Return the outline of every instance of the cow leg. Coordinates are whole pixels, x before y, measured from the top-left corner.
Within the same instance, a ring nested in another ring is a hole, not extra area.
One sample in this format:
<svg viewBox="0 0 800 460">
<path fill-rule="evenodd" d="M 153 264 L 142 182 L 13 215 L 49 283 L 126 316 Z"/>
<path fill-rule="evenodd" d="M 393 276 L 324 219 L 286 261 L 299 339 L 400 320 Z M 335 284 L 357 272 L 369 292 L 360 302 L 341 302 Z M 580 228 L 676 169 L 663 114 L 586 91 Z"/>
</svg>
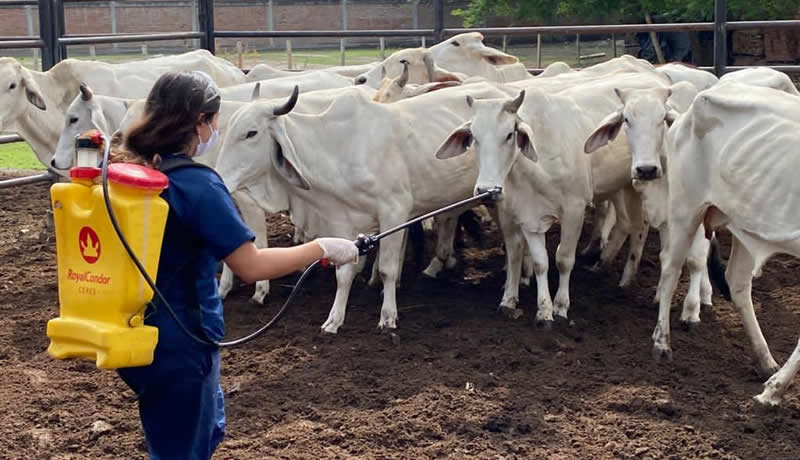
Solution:
<svg viewBox="0 0 800 460">
<path fill-rule="evenodd" d="M 608 242 L 602 249 L 599 262 L 590 270 L 598 272 L 601 268 L 606 267 L 614 260 L 622 247 L 631 230 L 631 224 L 627 209 L 624 195 L 620 192 L 616 192 L 611 197 L 612 203 L 614 207 L 616 215 L 616 221 L 609 235 Z"/>
<path fill-rule="evenodd" d="M 256 235 L 254 244 L 259 248 L 264 248 L 268 247 L 266 221 L 264 212 L 250 196 L 244 193 L 235 192 L 233 197 L 240 212 L 244 222 Z M 234 275 L 228 266 L 224 265 L 219 287 L 219 291 L 220 297 L 224 299 L 233 288 Z M 252 302 L 263 304 L 265 298 L 269 293 L 270 288 L 268 280 L 262 280 L 257 282 L 255 292 L 251 298 Z"/>
<path fill-rule="evenodd" d="M 700 322 L 701 285 L 703 276 L 706 264 L 709 247 L 709 241 L 705 239 L 703 226 L 697 229 L 691 244 L 686 264 L 689 272 L 689 284 L 686 297 L 684 301 L 682 314 L 680 320 L 690 330 L 697 326 Z"/>
<path fill-rule="evenodd" d="M 666 251 L 662 250 L 663 256 L 661 266 L 661 273 L 659 283 L 659 309 L 658 320 L 652 336 L 654 343 L 652 353 L 655 360 L 663 359 L 672 360 L 672 351 L 670 343 L 670 311 L 672 299 L 680 276 L 682 267 L 687 257 L 691 240 L 690 236 L 695 234 L 700 224 L 700 218 L 687 218 L 683 216 L 675 215 L 669 224 L 668 240 L 667 244 L 662 244 L 662 248 L 666 247 Z"/>
<path fill-rule="evenodd" d="M 379 269 L 383 284 L 383 303 L 380 318 L 378 325 L 378 330 L 381 331 L 396 329 L 397 317 L 396 292 L 396 285 L 400 269 L 401 251 L 403 234 L 407 232 L 405 229 L 400 235 L 397 234 L 387 237 L 381 241 L 379 265 Z"/>
<path fill-rule="evenodd" d="M 603 200 L 595 205 L 593 215 L 592 231 L 590 240 L 584 248 L 580 251 L 580 255 L 584 257 L 599 254 L 602 249 L 606 244 L 610 233 L 613 227 L 615 219 L 615 213 L 611 202 L 607 200 Z"/>
<path fill-rule="evenodd" d="M 641 198 L 639 194 L 631 189 L 626 189 L 625 194 L 626 209 L 628 216 L 628 220 L 630 224 L 629 233 L 631 237 L 628 256 L 619 285 L 619 287 L 625 288 L 630 286 L 634 279 L 637 273 L 649 230 L 649 225 L 645 220 Z"/>
<path fill-rule="evenodd" d="M 372 267 L 371 272 L 371 276 L 368 282 L 368 286 L 374 286 L 378 283 L 379 279 L 379 271 L 378 271 L 380 255 L 380 251 L 376 251 L 375 258 Z"/>
<path fill-rule="evenodd" d="M 556 263 L 559 274 L 559 286 L 555 297 L 554 304 L 555 315 L 562 318 L 566 319 L 570 303 L 569 288 L 571 273 L 574 266 L 577 247 L 581 232 L 584 219 L 585 207 L 585 203 L 578 203 L 573 205 L 567 205 L 561 222 L 560 237 L 560 241 L 556 251 Z"/>
<path fill-rule="evenodd" d="M 446 268 L 452 268 L 456 262 L 453 256 L 453 245 L 456 227 L 458 222 L 457 215 L 452 215 L 449 213 L 436 216 L 437 239 L 435 254 L 428 266 L 422 273 L 429 278 L 436 278 L 441 271 Z"/>
<path fill-rule="evenodd" d="M 533 275 L 533 260 L 523 238 L 522 241 L 522 265 L 521 276 L 518 282 L 524 286 L 529 286 L 531 278 Z M 487 209 L 492 219 L 496 222 L 501 234 L 503 234 L 503 228 L 499 213 L 497 206 L 489 206 Z M 507 272 L 508 262 L 508 257 L 506 257 L 505 264 L 502 270 Z M 513 225 L 511 222 L 505 222 L 507 226 Z"/>
<path fill-rule="evenodd" d="M 753 257 L 735 236 L 732 236 L 731 254 L 725 276 L 730 287 L 732 301 L 739 310 L 745 332 L 751 343 L 752 349 L 759 371 L 764 377 L 769 376 L 776 372 L 779 366 L 773 358 L 759 326 L 753 307 L 751 293 L 753 273 L 755 264 Z"/>
<path fill-rule="evenodd" d="M 323 333 L 336 334 L 343 323 L 345 318 L 346 308 L 352 284 L 358 270 L 358 267 L 354 264 L 348 264 L 343 266 L 337 266 L 335 271 L 336 275 L 337 287 L 334 302 L 328 317 L 321 327 Z"/>
<path fill-rule="evenodd" d="M 523 236 L 519 229 L 512 225 L 505 225 L 503 234 L 506 251 L 506 263 L 507 265 L 506 278 L 503 296 L 500 303 L 500 311 L 506 316 L 512 319 L 517 319 L 524 313 L 522 309 L 517 308 L 519 303 L 519 295 L 520 273 L 524 255 L 524 241 Z"/>
<path fill-rule="evenodd" d="M 553 322 L 553 306 L 548 281 L 548 269 L 549 265 L 544 233 L 534 233 L 523 230 L 534 264 L 534 270 L 537 286 L 537 313 L 536 318 L 537 324 L 542 326 L 547 329 L 552 328 Z"/>
<path fill-rule="evenodd" d="M 783 393 L 786 391 L 793 378 L 800 368 L 800 339 L 797 345 L 790 357 L 782 367 L 765 382 L 763 391 L 758 395 L 754 397 L 755 401 L 766 406 L 778 406 L 781 402 Z"/>
</svg>

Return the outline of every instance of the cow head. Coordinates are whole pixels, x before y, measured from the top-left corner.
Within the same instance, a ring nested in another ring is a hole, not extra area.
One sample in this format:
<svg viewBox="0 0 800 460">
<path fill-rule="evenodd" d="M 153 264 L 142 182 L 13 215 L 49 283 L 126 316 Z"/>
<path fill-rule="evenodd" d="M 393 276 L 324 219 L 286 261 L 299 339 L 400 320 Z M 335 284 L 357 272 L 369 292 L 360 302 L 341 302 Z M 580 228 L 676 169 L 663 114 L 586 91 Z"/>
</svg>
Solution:
<svg viewBox="0 0 800 460">
<path fill-rule="evenodd" d="M 440 146 L 435 154 L 438 159 L 446 159 L 462 154 L 474 143 L 478 162 L 479 171 L 474 193 L 482 193 L 494 187 L 503 187 L 505 181 L 520 153 L 530 160 L 537 161 L 537 157 L 533 142 L 533 133 L 529 125 L 520 119 L 518 112 L 525 98 L 525 90 L 522 90 L 516 98 L 474 100 L 471 96 L 467 96 L 466 102 L 473 110 L 473 118 L 455 129 Z"/>
<path fill-rule="evenodd" d="M 55 153 L 51 161 L 51 166 L 57 170 L 64 171 L 72 168 L 72 153 L 74 149 L 75 137 L 86 131 L 95 128 L 99 130 L 106 136 L 110 135 L 105 116 L 91 89 L 83 82 L 79 87 L 79 92 L 67 109 L 64 126 L 60 135 Z"/>
<path fill-rule="evenodd" d="M 673 89 L 663 88 L 633 89 L 614 89 L 622 104 L 619 109 L 605 118 L 585 142 L 584 149 L 585 153 L 591 153 L 606 145 L 610 140 L 614 140 L 623 126 L 632 155 L 631 175 L 633 180 L 646 181 L 657 179 L 663 176 L 662 159 L 664 154 L 663 143 L 665 131 L 679 115 L 668 103 Z"/>
<path fill-rule="evenodd" d="M 217 159 L 216 168 L 230 192 L 253 189 L 253 196 L 265 196 L 263 188 L 273 186 L 274 181 L 283 180 L 299 188 L 306 190 L 310 189 L 309 183 L 299 171 L 298 157 L 293 144 L 285 129 L 285 115 L 293 110 L 298 99 L 299 87 L 295 86 L 291 95 L 286 101 L 261 100 L 250 103 L 235 112 L 230 121 Z M 275 187 L 276 193 L 266 193 L 270 203 L 259 203 L 270 212 L 280 212 L 288 208 L 287 198 Z"/>
<path fill-rule="evenodd" d="M 384 78 L 378 91 L 373 98 L 374 101 L 382 103 L 389 103 L 404 99 L 415 97 L 419 95 L 445 88 L 460 85 L 461 81 L 449 81 L 420 84 L 408 84 L 408 63 L 404 60 L 404 69 L 400 76 L 394 79 Z"/>
<path fill-rule="evenodd" d="M 493 79 L 496 72 L 495 67 L 512 64 L 519 62 L 518 58 L 491 47 L 486 46 L 483 42 L 484 36 L 478 32 L 469 32 L 456 35 L 431 47 L 430 50 L 437 64 L 453 72 L 459 72 L 471 76 L 481 76 Z"/>
<path fill-rule="evenodd" d="M 378 89 L 385 78 L 396 78 L 401 75 L 407 65 L 408 71 L 407 83 L 420 84 L 432 82 L 461 81 L 460 76 L 439 67 L 435 61 L 430 51 L 424 48 L 415 48 L 396 51 L 376 67 L 354 78 L 354 85 L 366 85 Z"/>
<path fill-rule="evenodd" d="M 19 62 L 12 58 L 2 57 L 0 61 L 0 131 L 4 131 L 31 106 L 43 111 L 47 109 L 45 100 L 35 80 L 31 71 L 22 66 Z"/>
</svg>

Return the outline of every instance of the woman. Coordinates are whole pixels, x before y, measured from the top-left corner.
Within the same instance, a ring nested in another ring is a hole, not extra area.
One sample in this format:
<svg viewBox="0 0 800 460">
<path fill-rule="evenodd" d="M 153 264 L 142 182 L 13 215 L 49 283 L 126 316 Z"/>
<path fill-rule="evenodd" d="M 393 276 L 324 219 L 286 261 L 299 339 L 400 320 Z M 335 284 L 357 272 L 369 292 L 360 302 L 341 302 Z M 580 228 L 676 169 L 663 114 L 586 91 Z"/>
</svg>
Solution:
<svg viewBox="0 0 800 460">
<path fill-rule="evenodd" d="M 186 327 L 195 335 L 208 340 L 221 341 L 224 335 L 223 311 L 216 278 L 218 262 L 222 260 L 241 278 L 247 282 L 276 278 L 295 271 L 321 258 L 328 258 L 334 264 L 341 265 L 354 262 L 359 251 L 352 241 L 336 238 L 322 238 L 296 247 L 259 249 L 253 243 L 255 236 L 241 219 L 225 186 L 212 169 L 185 166 L 167 172 L 170 186 L 161 194 L 169 206 L 158 270 L 156 285 Z M 219 351 L 216 347 L 199 343 L 186 333 L 156 298 L 154 308 L 148 308 L 145 323 L 159 328 L 159 336 L 153 363 L 149 366 L 119 369 L 119 375 L 138 395 L 140 416 L 151 459 L 209 459 L 225 434 L 225 420 L 223 394 L 219 382 Z M 154 167 L 177 156 L 193 157 L 207 151 L 216 138 L 221 96 L 213 81 L 202 72 L 170 72 L 160 77 L 149 92 L 143 116 L 128 132 L 114 152 L 113 161 L 139 162 Z"/>
</svg>

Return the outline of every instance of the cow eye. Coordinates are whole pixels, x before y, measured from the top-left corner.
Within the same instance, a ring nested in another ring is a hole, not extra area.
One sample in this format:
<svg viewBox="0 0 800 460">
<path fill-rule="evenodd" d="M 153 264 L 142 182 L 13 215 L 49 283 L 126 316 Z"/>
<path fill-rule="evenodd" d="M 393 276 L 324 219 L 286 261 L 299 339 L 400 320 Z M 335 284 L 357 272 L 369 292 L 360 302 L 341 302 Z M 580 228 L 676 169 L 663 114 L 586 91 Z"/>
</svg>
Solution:
<svg viewBox="0 0 800 460">
<path fill-rule="evenodd" d="M 513 132 L 512 132 L 508 133 L 508 134 L 506 138 L 506 141 L 512 140 L 511 139 L 513 135 Z"/>
<path fill-rule="evenodd" d="M 72 124 L 73 124 L 77 123 L 79 119 L 76 117 L 70 117 L 69 119 L 69 123 Z"/>
<path fill-rule="evenodd" d="M 15 83 L 11 83 L 9 86 L 9 90 L 12 90 L 16 88 L 17 84 Z"/>
<path fill-rule="evenodd" d="M 454 46 L 458 46 L 456 47 L 460 46 L 460 43 L 457 41 L 453 41 L 452 44 Z"/>
<path fill-rule="evenodd" d="M 628 118 L 626 117 L 624 117 L 624 123 L 630 125 L 630 122 Z"/>
<path fill-rule="evenodd" d="M 253 130 L 249 131 L 248 131 L 246 135 L 246 139 L 252 138 L 253 137 L 257 135 L 257 131 Z"/>
</svg>

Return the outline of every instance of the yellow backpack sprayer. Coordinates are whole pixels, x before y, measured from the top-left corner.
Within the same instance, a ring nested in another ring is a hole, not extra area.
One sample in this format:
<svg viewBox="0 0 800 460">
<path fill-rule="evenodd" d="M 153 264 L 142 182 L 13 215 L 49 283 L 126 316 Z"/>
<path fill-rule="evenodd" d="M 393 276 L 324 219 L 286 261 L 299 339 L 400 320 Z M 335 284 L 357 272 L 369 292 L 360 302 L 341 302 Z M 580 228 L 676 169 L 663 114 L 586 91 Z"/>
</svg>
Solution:
<svg viewBox="0 0 800 460">
<path fill-rule="evenodd" d="M 144 324 L 144 312 L 155 294 L 184 332 L 194 340 L 204 344 L 225 347 L 243 344 L 261 335 L 285 314 L 299 287 L 316 266 L 329 266 L 326 260 L 314 262 L 303 273 L 282 307 L 271 320 L 249 335 L 232 341 L 218 342 L 197 337 L 182 323 L 155 285 L 163 236 L 170 205 L 158 195 L 169 186 L 166 171 L 183 166 L 207 167 L 189 160 L 160 165 L 158 170 L 131 163 L 109 163 L 110 142 L 98 130 L 90 130 L 76 138 L 70 182 L 53 184 L 50 191 L 56 238 L 60 316 L 48 321 L 46 334 L 50 339 L 48 354 L 57 359 L 79 358 L 94 360 L 98 368 L 107 369 L 151 365 L 158 338 L 158 329 Z M 433 216 L 490 197 L 496 199 L 501 190 L 496 188 L 421 216 L 377 235 L 359 235 L 355 242 L 362 256 L 375 248 L 381 239 Z M 132 236 L 132 245 L 126 240 L 125 234 Z M 102 148 L 102 159 L 97 159 Z"/>
</svg>

